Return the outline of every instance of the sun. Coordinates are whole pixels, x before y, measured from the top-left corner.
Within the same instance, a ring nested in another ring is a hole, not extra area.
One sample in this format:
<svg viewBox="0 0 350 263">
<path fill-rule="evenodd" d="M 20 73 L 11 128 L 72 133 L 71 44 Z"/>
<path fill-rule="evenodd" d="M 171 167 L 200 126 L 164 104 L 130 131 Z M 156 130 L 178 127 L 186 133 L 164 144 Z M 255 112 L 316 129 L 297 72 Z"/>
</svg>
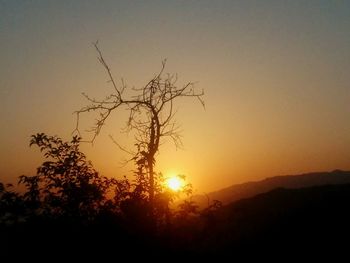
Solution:
<svg viewBox="0 0 350 263">
<path fill-rule="evenodd" d="M 167 187 L 174 191 L 179 191 L 181 188 L 183 183 L 181 179 L 177 176 L 173 176 L 169 178 L 166 181 L 166 183 Z"/>
</svg>

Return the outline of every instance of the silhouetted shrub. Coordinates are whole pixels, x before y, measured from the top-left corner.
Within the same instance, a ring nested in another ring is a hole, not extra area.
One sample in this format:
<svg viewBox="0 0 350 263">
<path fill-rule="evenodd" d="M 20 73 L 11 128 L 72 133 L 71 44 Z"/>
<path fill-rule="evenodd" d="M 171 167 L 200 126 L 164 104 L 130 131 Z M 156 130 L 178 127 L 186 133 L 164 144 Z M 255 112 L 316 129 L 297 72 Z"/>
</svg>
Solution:
<svg viewBox="0 0 350 263">
<path fill-rule="evenodd" d="M 42 215 L 56 217 L 64 216 L 77 219 L 80 218 L 88 221 L 94 219 L 99 212 L 106 209 L 110 209 L 112 199 L 107 198 L 107 194 L 116 185 L 116 181 L 99 175 L 90 162 L 86 160 L 86 157 L 79 149 L 80 138 L 76 136 L 69 142 L 65 142 L 61 139 L 55 136 L 48 136 L 42 133 L 33 136 L 29 144 L 38 146 L 43 153 L 46 160 L 37 170 L 37 174 L 33 176 L 21 176 L 19 183 L 24 185 L 26 188 L 23 198 L 29 208 L 37 215 Z"/>
</svg>

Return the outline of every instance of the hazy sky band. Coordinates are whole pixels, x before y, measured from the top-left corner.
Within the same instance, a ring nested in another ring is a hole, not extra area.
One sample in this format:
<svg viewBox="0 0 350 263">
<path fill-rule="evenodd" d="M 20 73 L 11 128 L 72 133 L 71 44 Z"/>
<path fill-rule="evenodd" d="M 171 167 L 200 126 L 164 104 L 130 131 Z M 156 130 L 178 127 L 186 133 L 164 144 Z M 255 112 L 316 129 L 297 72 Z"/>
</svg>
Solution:
<svg viewBox="0 0 350 263">
<path fill-rule="evenodd" d="M 230 184 L 271 175 L 305 172 L 312 170 L 349 169 L 350 145 L 350 90 L 349 86 L 350 50 L 350 1 L 0 1 L 0 43 L 1 47 L 0 74 L 0 94 L 2 99 L 0 115 L 3 124 L 0 133 L 1 178 L 11 179 L 23 173 L 32 173 L 42 160 L 37 150 L 28 148 L 29 136 L 37 132 L 56 134 L 68 139 L 74 127 L 73 112 L 86 104 L 80 93 L 85 92 L 97 97 L 103 97 L 113 90 L 106 83 L 107 77 L 98 63 L 91 42 L 98 40 L 117 79 L 124 78 L 131 87 L 143 85 L 159 70 L 162 59 L 168 58 L 167 72 L 179 74 L 179 84 L 194 80 L 199 88 L 205 90 L 206 111 L 189 101 L 180 102 L 178 120 L 182 124 L 185 150 L 177 152 L 170 143 L 161 148 L 158 169 L 165 173 L 173 171 L 186 174 L 198 189 L 211 190 Z M 132 167 L 121 169 L 119 161 L 126 157 L 108 140 L 108 134 L 112 134 L 125 144 L 130 142 L 117 130 L 125 121 L 122 115 L 115 115 L 93 147 L 88 145 L 82 147 L 101 173 L 113 176 L 127 174 Z M 93 117 L 86 117 L 86 129 L 93 123 Z"/>
</svg>

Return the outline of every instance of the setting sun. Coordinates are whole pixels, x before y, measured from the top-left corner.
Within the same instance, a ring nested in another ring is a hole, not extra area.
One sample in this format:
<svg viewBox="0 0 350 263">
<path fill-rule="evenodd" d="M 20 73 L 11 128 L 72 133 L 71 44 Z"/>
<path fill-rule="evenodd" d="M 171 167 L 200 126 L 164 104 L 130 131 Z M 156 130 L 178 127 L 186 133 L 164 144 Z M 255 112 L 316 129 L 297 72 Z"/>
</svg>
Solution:
<svg viewBox="0 0 350 263">
<path fill-rule="evenodd" d="M 180 178 L 176 176 L 175 176 L 168 178 L 166 182 L 167 187 L 174 191 L 179 191 L 182 186 L 182 182 Z"/>
</svg>

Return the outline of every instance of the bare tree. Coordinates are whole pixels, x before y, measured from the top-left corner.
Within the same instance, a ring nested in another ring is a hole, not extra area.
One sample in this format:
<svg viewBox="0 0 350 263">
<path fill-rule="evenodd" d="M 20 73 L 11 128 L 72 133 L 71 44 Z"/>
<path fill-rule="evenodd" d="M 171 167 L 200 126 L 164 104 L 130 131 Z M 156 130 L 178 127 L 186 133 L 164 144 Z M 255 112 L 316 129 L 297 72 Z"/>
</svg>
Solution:
<svg viewBox="0 0 350 263">
<path fill-rule="evenodd" d="M 134 95 L 126 94 L 127 87 L 122 79 L 120 87 L 118 86 L 113 76 L 110 68 L 104 58 L 97 42 L 94 45 L 98 54 L 98 59 L 106 71 L 110 82 L 114 90 L 112 94 L 101 100 L 94 99 L 85 94 L 83 94 L 91 104 L 76 111 L 77 117 L 76 129 L 79 133 L 79 116 L 84 113 L 91 112 L 98 112 L 99 116 L 91 130 L 93 133 L 92 143 L 100 132 L 103 126 L 113 111 L 122 110 L 127 110 L 129 114 L 126 131 L 135 131 L 136 151 L 129 151 L 114 141 L 121 149 L 133 155 L 131 160 L 134 160 L 138 166 L 140 173 L 144 173 L 147 177 L 148 184 L 147 188 L 148 196 L 151 207 L 153 206 L 155 190 L 155 174 L 154 170 L 155 162 L 155 156 L 158 151 L 162 140 L 166 137 L 170 137 L 178 148 L 181 144 L 181 140 L 177 124 L 174 118 L 175 114 L 174 105 L 174 100 L 186 97 L 198 99 L 204 108 L 203 91 L 197 92 L 192 81 L 180 87 L 177 86 L 177 76 L 164 73 L 166 61 L 162 61 L 161 70 L 144 86 L 140 88 L 133 88 Z"/>
</svg>

